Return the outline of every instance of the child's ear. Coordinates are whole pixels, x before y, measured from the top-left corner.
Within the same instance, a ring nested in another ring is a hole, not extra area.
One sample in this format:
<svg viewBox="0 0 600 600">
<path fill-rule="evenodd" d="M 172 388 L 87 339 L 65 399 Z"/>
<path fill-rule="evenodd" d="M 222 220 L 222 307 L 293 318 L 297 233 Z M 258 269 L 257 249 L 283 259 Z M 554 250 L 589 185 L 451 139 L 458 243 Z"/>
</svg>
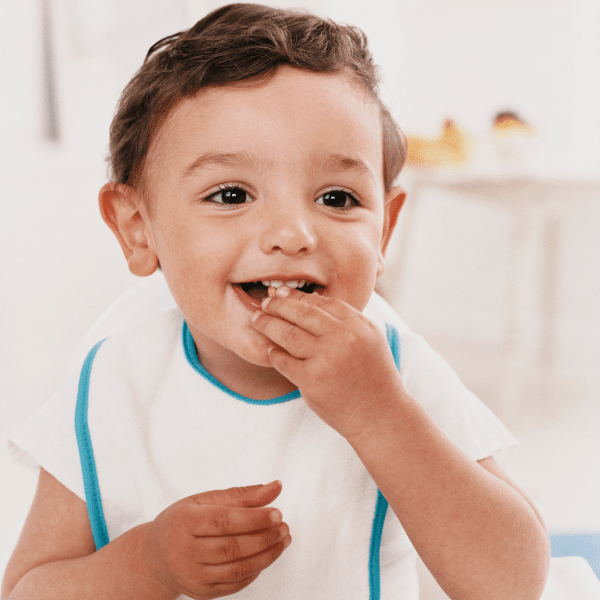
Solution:
<svg viewBox="0 0 600 600">
<path fill-rule="evenodd" d="M 157 270 L 158 260 L 147 224 L 148 215 L 142 200 L 137 192 L 132 188 L 124 184 L 111 182 L 104 185 L 99 194 L 99 206 L 102 217 L 117 238 L 127 260 L 130 271 L 136 276 L 149 276 Z"/>
<path fill-rule="evenodd" d="M 385 254 L 390 240 L 396 225 L 400 211 L 404 203 L 406 196 L 406 190 L 400 186 L 396 186 L 384 194 L 384 222 L 381 245 L 381 249 L 378 261 L 377 277 L 381 276 L 385 269 Z"/>
</svg>

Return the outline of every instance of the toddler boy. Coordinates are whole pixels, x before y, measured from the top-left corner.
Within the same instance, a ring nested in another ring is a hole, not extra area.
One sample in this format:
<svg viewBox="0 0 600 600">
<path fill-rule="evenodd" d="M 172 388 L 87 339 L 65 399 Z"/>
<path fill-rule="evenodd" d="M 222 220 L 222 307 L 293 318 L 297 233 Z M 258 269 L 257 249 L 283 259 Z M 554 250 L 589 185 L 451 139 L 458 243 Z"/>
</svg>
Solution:
<svg viewBox="0 0 600 600">
<path fill-rule="evenodd" d="M 385 321 L 368 307 L 405 194 L 394 184 L 405 155 L 401 133 L 377 95 L 377 76 L 362 32 L 305 14 L 240 3 L 216 10 L 187 31 L 159 41 L 125 90 L 111 128 L 111 180 L 100 192 L 101 213 L 118 240 L 134 275 L 149 276 L 160 267 L 177 306 L 95 345 L 79 370 L 13 440 L 42 467 L 37 495 L 3 583 L 3 598 L 205 599 L 230 595 L 242 599 L 416 598 L 413 546 L 451 598 L 539 598 L 548 563 L 548 538 L 535 509 L 490 456 L 513 440 L 485 407 L 473 400 L 393 313 Z"/>
</svg>

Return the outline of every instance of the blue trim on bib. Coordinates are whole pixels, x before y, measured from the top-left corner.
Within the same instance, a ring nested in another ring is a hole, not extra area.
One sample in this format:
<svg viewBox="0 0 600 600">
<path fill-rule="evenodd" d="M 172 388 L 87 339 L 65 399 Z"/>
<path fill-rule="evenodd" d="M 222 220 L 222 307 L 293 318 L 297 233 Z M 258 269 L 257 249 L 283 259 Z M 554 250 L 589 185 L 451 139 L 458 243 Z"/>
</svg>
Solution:
<svg viewBox="0 0 600 600">
<path fill-rule="evenodd" d="M 380 555 L 381 541 L 384 523 L 388 507 L 388 502 L 378 488 L 376 506 L 373 522 L 369 555 L 369 587 L 370 591 L 369 600 L 380 600 L 381 591 L 380 586 Z M 387 340 L 393 355 L 397 368 L 400 369 L 400 339 L 397 329 L 393 326 L 386 323 Z"/>
<path fill-rule="evenodd" d="M 400 369 L 401 358 L 401 354 L 400 339 L 399 334 L 396 328 L 392 325 L 386 323 L 387 339 L 390 347 L 392 351 L 397 368 Z"/>
<path fill-rule="evenodd" d="M 110 542 L 103 511 L 98 479 L 88 422 L 88 408 L 90 377 L 92 365 L 97 352 L 104 340 L 94 346 L 85 359 L 80 376 L 75 414 L 75 429 L 81 464 L 86 501 L 90 523 L 97 551 Z"/>
<path fill-rule="evenodd" d="M 369 590 L 370 588 L 369 600 L 379 600 L 381 591 L 380 588 L 380 554 L 381 540 L 386 513 L 387 513 L 388 503 L 380 491 L 378 489 L 376 508 L 373 521 L 369 557 Z"/>
<path fill-rule="evenodd" d="M 269 405 L 281 403 L 300 398 L 301 396 L 299 389 L 282 396 L 270 399 L 261 400 L 251 399 L 231 390 L 219 381 L 203 367 L 199 361 L 193 337 L 186 322 L 184 320 L 182 330 L 182 341 L 185 355 L 190 365 L 207 380 L 212 384 L 231 396 L 246 403 L 256 405 Z"/>
</svg>

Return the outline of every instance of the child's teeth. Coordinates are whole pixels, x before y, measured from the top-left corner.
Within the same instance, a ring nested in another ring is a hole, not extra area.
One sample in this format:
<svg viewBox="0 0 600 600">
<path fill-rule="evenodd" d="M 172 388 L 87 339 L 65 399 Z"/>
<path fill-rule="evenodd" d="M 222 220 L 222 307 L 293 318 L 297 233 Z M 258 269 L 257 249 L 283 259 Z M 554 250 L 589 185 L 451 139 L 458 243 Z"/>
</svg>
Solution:
<svg viewBox="0 0 600 600">
<path fill-rule="evenodd" d="M 281 280 L 262 280 L 261 283 L 266 287 L 271 287 L 278 288 L 284 285 L 293 288 L 301 288 L 306 284 L 306 280 L 293 280 L 285 282 Z"/>
</svg>

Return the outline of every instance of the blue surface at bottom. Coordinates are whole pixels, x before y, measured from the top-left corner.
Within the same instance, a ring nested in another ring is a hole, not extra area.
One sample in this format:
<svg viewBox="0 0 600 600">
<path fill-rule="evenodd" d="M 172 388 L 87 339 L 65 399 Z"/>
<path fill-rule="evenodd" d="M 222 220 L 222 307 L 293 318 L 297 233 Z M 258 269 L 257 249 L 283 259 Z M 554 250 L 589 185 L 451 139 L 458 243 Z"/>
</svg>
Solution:
<svg viewBox="0 0 600 600">
<path fill-rule="evenodd" d="M 551 534 L 550 537 L 552 557 L 580 556 L 587 560 L 598 578 L 600 579 L 600 532 L 591 533 L 571 533 Z"/>
</svg>

